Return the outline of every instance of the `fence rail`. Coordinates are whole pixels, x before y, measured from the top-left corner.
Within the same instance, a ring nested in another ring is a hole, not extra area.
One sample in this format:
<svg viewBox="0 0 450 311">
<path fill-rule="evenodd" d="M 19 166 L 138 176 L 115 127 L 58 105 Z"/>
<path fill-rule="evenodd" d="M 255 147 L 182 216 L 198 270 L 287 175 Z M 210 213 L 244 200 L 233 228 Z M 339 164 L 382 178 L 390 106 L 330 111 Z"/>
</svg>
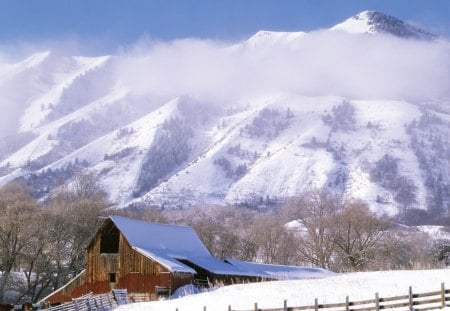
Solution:
<svg viewBox="0 0 450 311">
<path fill-rule="evenodd" d="M 231 305 L 228 306 L 228 311 L 308 311 L 306 310 L 315 311 L 323 310 L 336 311 L 376 311 L 390 309 L 399 309 L 413 311 L 422 311 L 443 309 L 446 307 L 450 307 L 450 289 L 445 289 L 445 283 L 442 283 L 439 291 L 420 293 L 413 293 L 412 287 L 409 287 L 409 292 L 407 295 L 403 295 L 387 297 L 379 297 L 379 293 L 376 293 L 374 299 L 355 301 L 349 301 L 348 295 L 345 302 L 341 303 L 319 304 L 317 297 L 314 302 L 314 305 L 304 306 L 294 306 L 288 307 L 286 299 L 284 302 L 283 307 L 277 308 L 259 308 L 257 303 L 254 304 L 254 308 L 245 310 L 239 309 L 233 309 Z M 202 311 L 208 311 L 205 306 Z"/>
<path fill-rule="evenodd" d="M 90 294 L 85 295 L 78 298 L 75 298 L 70 302 L 55 306 L 50 307 L 46 309 L 40 309 L 43 311 L 106 311 L 110 311 L 114 309 L 119 305 L 128 303 L 127 294 L 127 289 L 123 290 L 114 290 L 108 293 L 96 295 Z"/>
</svg>

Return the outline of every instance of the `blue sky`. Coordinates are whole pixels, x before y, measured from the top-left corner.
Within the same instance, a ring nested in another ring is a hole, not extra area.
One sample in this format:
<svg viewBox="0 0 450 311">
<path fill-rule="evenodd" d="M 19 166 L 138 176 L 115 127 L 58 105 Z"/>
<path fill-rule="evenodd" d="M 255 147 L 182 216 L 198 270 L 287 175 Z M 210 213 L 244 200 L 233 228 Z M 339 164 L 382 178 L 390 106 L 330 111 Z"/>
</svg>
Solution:
<svg viewBox="0 0 450 311">
<path fill-rule="evenodd" d="M 74 39 L 101 50 L 113 50 L 121 46 L 130 44 L 143 36 L 160 40 L 169 40 L 188 37 L 207 38 L 233 41 L 243 39 L 261 29 L 287 31 L 300 30 L 304 31 L 329 27 L 363 10 L 378 10 L 450 38 L 450 0 L 279 0 L 102 0 L 0 0 L 0 45 L 21 42 L 32 42 Z"/>
</svg>

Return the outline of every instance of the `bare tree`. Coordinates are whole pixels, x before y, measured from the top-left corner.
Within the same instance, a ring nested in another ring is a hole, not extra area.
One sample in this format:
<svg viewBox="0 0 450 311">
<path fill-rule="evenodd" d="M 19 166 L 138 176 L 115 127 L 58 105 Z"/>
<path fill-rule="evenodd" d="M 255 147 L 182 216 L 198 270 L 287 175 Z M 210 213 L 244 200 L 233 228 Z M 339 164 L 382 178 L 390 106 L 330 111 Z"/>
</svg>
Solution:
<svg viewBox="0 0 450 311">
<path fill-rule="evenodd" d="M 53 265 L 53 259 L 56 254 L 52 252 L 52 238 L 51 229 L 48 225 L 46 211 L 40 211 L 30 216 L 28 220 L 34 227 L 34 235 L 30 237 L 23 251 L 22 259 L 20 265 L 22 277 L 22 281 L 19 285 L 20 289 L 16 301 L 24 302 L 29 301 L 36 302 L 44 295 L 50 292 L 53 278 L 57 277 Z"/>
<path fill-rule="evenodd" d="M 379 250 L 377 254 L 378 264 L 372 267 L 374 269 L 382 269 L 386 270 L 397 269 L 419 269 L 440 268 L 442 267 L 440 262 L 435 261 L 432 253 L 434 244 L 432 238 L 426 233 L 421 232 L 413 227 L 392 226 L 389 230 L 384 232 L 380 240 Z"/>
<path fill-rule="evenodd" d="M 365 269 L 368 265 L 370 261 L 374 259 L 377 249 L 378 244 L 383 232 L 387 227 L 387 222 L 380 218 L 370 211 L 366 203 L 359 201 L 352 201 L 345 204 L 341 210 L 334 216 L 332 230 L 332 240 L 336 247 L 338 257 L 343 269 L 348 270 L 356 271 Z"/>
<path fill-rule="evenodd" d="M 24 259 L 25 249 L 38 233 L 40 228 L 32 221 L 37 212 L 37 203 L 32 199 L 30 189 L 18 183 L 11 183 L 0 189 L 0 271 L 2 271 L 0 282 L 0 303 L 5 303 L 7 298 L 7 288 L 11 289 L 13 280 L 11 274 L 20 264 Z"/>
<path fill-rule="evenodd" d="M 278 249 L 279 241 L 281 237 L 283 229 L 281 225 L 274 219 L 268 218 L 263 215 L 259 215 L 255 220 L 252 227 L 253 229 L 252 231 L 253 239 L 258 247 L 258 256 L 266 263 L 275 263 L 277 255 Z"/>
<path fill-rule="evenodd" d="M 335 250 L 335 246 L 333 242 L 333 232 L 330 227 L 333 221 L 333 216 L 337 211 L 340 204 L 338 198 L 325 189 L 316 189 L 305 193 L 299 197 L 290 198 L 283 208 L 284 217 L 286 221 L 293 220 L 297 220 L 299 227 L 299 240 L 298 251 L 300 259 L 304 262 L 310 263 L 316 266 L 324 268 L 332 268 L 332 256 Z"/>
<path fill-rule="evenodd" d="M 95 180 L 95 176 L 91 174 L 83 174 L 76 177 L 75 181 L 71 184 L 61 186 L 59 190 L 53 194 L 47 204 L 48 216 L 48 221 L 55 229 L 52 236 L 54 247 L 64 254 L 57 262 L 58 269 L 67 270 L 62 275 L 69 273 L 69 275 L 77 274 L 83 270 L 85 266 L 85 250 L 88 244 L 99 225 L 98 216 L 104 215 L 106 209 L 109 205 L 106 194 L 97 184 Z"/>
</svg>

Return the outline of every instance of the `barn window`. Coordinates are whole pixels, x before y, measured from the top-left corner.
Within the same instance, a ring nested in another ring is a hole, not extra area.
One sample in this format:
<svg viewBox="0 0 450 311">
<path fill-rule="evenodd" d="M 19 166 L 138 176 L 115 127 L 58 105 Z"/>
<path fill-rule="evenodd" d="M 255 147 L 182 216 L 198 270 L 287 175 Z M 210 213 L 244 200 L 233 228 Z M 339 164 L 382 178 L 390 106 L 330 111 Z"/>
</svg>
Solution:
<svg viewBox="0 0 450 311">
<path fill-rule="evenodd" d="M 116 273 L 109 273 L 109 282 L 112 283 L 116 283 Z"/>
<path fill-rule="evenodd" d="M 120 232 L 112 223 L 104 227 L 101 233 L 100 248 L 100 253 L 118 253 L 119 251 L 119 244 Z"/>
</svg>

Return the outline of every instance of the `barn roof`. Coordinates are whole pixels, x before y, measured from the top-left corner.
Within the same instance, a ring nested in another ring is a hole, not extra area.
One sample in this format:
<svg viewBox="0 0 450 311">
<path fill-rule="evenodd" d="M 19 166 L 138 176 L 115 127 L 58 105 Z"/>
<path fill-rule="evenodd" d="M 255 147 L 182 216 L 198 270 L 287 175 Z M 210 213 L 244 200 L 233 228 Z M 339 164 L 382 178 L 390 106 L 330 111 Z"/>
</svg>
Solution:
<svg viewBox="0 0 450 311">
<path fill-rule="evenodd" d="M 254 274 L 264 278 L 283 280 L 290 279 L 290 280 L 297 279 L 320 278 L 326 277 L 335 273 L 325 269 L 305 267 L 293 266 L 266 264 L 256 263 L 237 260 L 238 259 L 227 258 L 225 261 L 236 267 Z"/>
<path fill-rule="evenodd" d="M 142 221 L 118 216 L 109 217 L 122 233 L 133 249 L 145 256 L 158 262 L 172 272 L 178 272 L 197 273 L 194 269 L 183 263 L 179 260 L 187 261 L 215 274 L 224 275 L 254 276 L 249 272 L 213 257 L 192 228 L 187 226 L 173 225 Z"/>
</svg>

